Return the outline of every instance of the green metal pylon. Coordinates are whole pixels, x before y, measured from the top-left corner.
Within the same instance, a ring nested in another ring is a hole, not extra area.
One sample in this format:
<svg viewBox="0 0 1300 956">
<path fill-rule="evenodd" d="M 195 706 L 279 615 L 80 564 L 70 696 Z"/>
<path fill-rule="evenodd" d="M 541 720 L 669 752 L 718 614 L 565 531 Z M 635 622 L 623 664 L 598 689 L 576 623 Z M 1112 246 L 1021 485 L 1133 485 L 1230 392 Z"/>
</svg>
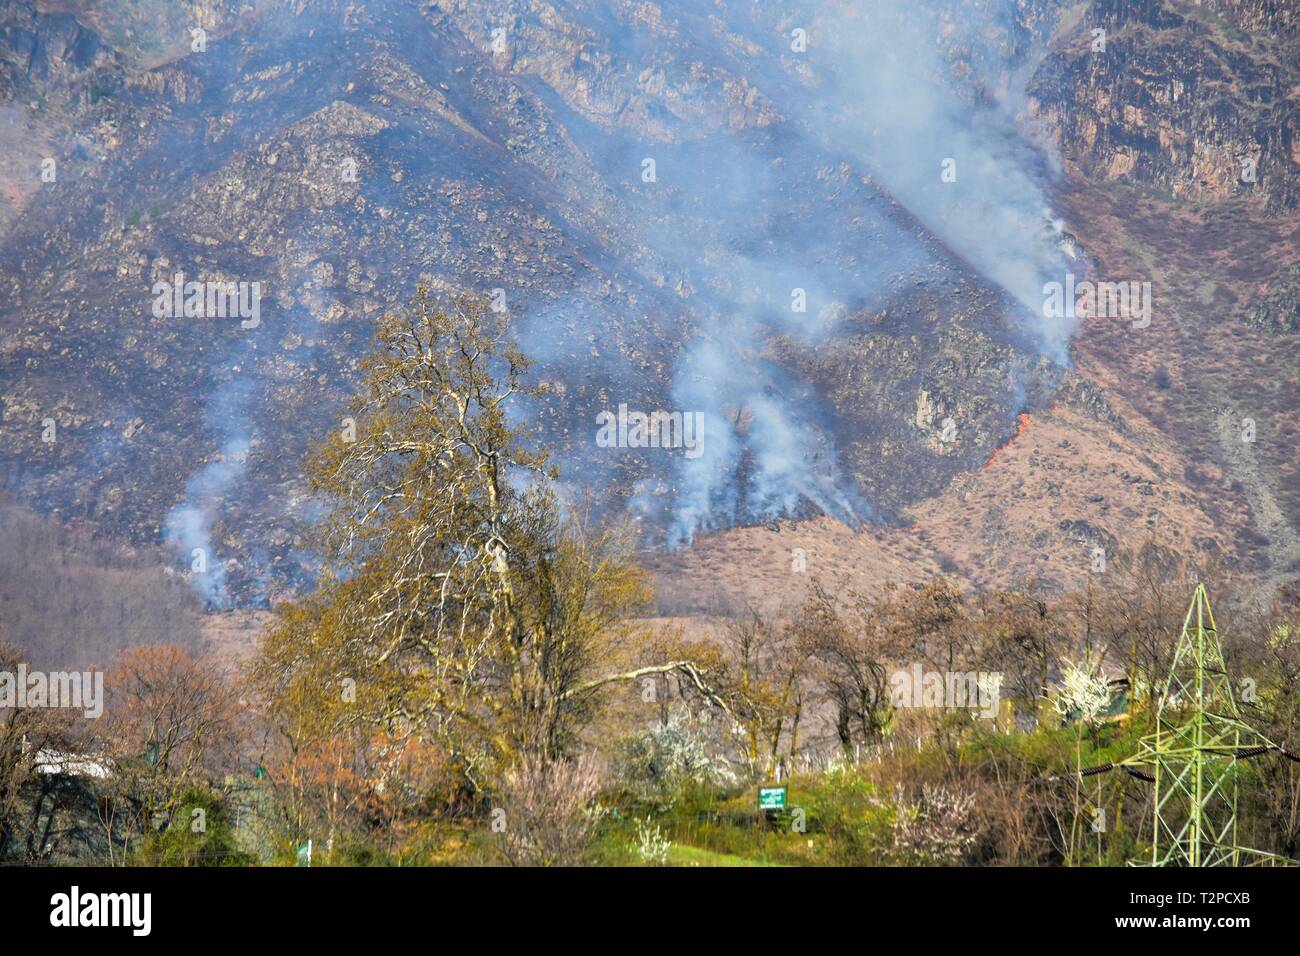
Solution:
<svg viewBox="0 0 1300 956">
<path fill-rule="evenodd" d="M 1237 841 L 1238 758 L 1260 748 L 1276 749 L 1274 744 L 1242 720 L 1226 670 L 1223 654 L 1206 589 L 1198 585 L 1187 614 L 1167 679 L 1161 687 L 1157 704 L 1155 732 L 1140 739 L 1138 754 L 1123 763 L 1154 767 L 1154 825 L 1150 863 L 1154 866 L 1237 866 L 1247 862 L 1288 862 L 1272 854 L 1240 846 Z"/>
</svg>

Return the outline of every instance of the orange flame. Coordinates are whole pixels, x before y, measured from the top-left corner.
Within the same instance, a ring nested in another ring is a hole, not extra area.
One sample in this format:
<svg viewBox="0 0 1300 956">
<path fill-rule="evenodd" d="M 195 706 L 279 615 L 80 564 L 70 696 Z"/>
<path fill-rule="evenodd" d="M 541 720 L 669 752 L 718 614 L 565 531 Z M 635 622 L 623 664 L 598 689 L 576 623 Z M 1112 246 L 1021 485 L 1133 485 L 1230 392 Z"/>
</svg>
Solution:
<svg viewBox="0 0 1300 956">
<path fill-rule="evenodd" d="M 1019 416 L 1018 427 L 1016 433 L 996 449 L 985 464 L 982 470 L 985 470 L 989 468 L 1002 450 L 1009 446 L 1015 439 L 1023 435 L 1030 425 L 1032 420 L 1028 414 L 1022 413 Z"/>
</svg>

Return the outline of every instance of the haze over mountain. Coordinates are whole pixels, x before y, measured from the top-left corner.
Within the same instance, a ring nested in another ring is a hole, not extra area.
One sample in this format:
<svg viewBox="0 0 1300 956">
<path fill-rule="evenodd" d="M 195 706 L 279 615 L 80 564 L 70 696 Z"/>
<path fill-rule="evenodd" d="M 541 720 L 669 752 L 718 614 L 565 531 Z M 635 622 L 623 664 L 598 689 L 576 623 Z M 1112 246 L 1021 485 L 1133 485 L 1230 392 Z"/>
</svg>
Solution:
<svg viewBox="0 0 1300 956">
<path fill-rule="evenodd" d="M 211 564 L 191 581 L 212 607 L 256 607 L 311 579 L 314 562 L 302 533 L 315 513 L 299 471 L 304 452 L 342 422 L 376 317 L 405 303 L 422 280 L 440 294 L 504 306 L 550 395 L 527 412 L 573 492 L 638 518 L 666 607 L 690 613 L 723 593 L 767 600 L 816 575 L 846 581 L 945 573 L 974 586 L 1037 578 L 1064 587 L 1089 575 L 1096 555 L 1159 547 L 1252 570 L 1266 589 L 1300 577 L 1300 489 L 1296 445 L 1300 393 L 1297 104 L 1300 16 L 1268 0 L 949 0 L 797 3 L 447 2 L 42 2 L 0 2 L 0 393 L 6 486 L 18 501 L 138 549 L 159 548 L 172 570 L 187 574 L 196 547 Z M 620 408 L 701 413 L 704 451 L 600 447 L 596 416 Z M 257 322 L 157 314 L 158 287 L 182 273 L 185 281 L 261 283 Z M 1046 283 L 1149 282 L 1149 310 L 1082 318 L 1044 308 Z M 791 579 L 796 552 L 810 575 Z"/>
</svg>

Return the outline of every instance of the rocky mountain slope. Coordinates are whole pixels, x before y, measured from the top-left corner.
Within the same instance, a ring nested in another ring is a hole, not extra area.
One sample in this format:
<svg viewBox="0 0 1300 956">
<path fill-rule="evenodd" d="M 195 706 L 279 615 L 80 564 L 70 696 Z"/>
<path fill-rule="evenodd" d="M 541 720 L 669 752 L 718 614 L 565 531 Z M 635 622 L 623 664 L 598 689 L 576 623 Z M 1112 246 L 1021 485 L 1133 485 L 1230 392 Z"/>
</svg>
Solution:
<svg viewBox="0 0 1300 956">
<path fill-rule="evenodd" d="M 612 509 L 640 516 L 667 609 L 691 611 L 722 595 L 787 598 L 814 577 L 857 582 L 945 572 L 976 586 L 1036 578 L 1064 587 L 1094 572 L 1094 555 L 1159 545 L 1203 561 L 1228 560 L 1271 584 L 1300 575 L 1297 418 L 1296 86 L 1300 40 L 1295 13 L 1267 0 L 924 3 L 917 17 L 895 5 L 571 2 L 7 3 L 0 9 L 0 391 L 5 479 L 18 498 L 140 548 L 159 547 L 182 572 L 199 546 L 222 571 L 204 593 L 215 606 L 256 606 L 311 577 L 301 533 L 312 512 L 298 473 L 303 451 L 339 424 L 376 315 L 401 305 L 418 283 L 505 304 L 556 398 L 528 411 L 574 487 L 596 488 Z M 657 449 L 606 449 L 594 443 L 596 413 L 619 406 L 702 410 L 711 451 L 699 466 Z M 1150 325 L 1137 329 L 1130 314 L 1052 327 L 1037 310 L 1038 279 L 1066 275 L 1152 283 Z M 155 315 L 153 287 L 180 272 L 189 280 L 262 283 L 259 323 Z"/>
</svg>

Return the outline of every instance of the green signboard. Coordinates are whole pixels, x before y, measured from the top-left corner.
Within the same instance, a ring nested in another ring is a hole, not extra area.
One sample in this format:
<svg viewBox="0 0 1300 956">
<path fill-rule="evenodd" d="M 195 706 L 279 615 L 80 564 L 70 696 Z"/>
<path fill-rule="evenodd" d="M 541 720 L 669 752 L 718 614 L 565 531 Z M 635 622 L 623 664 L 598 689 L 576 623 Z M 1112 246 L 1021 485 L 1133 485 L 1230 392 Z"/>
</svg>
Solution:
<svg viewBox="0 0 1300 956">
<path fill-rule="evenodd" d="M 761 810 L 777 810 L 786 808 L 787 787 L 761 787 L 759 793 L 759 806 Z"/>
</svg>

